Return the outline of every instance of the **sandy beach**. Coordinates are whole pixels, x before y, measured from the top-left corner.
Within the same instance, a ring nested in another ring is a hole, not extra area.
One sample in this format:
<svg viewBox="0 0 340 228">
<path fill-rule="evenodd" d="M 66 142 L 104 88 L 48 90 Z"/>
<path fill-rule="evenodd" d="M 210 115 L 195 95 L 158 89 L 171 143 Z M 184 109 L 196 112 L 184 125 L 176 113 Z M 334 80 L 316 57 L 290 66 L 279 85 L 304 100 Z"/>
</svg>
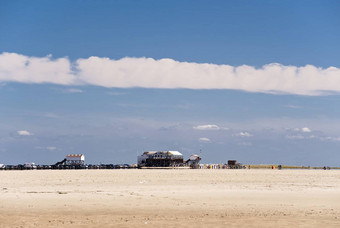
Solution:
<svg viewBox="0 0 340 228">
<path fill-rule="evenodd" d="M 0 227 L 208 227 L 292 227 L 340 227 L 340 171 L 333 170 L 179 170 L 42 170 L 20 171 L 0 171 Z"/>
</svg>

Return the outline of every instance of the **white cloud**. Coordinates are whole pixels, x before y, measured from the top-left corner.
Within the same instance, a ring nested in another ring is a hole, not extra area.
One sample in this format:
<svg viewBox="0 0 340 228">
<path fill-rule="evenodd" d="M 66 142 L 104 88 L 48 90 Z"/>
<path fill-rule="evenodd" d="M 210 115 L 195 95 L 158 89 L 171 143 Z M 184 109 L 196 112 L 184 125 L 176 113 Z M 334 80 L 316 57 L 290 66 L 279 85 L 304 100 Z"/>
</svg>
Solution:
<svg viewBox="0 0 340 228">
<path fill-rule="evenodd" d="M 34 135 L 32 133 L 26 130 L 21 130 L 17 131 L 17 134 L 23 136 L 29 136 Z"/>
<path fill-rule="evenodd" d="M 285 107 L 293 109 L 301 109 L 302 107 L 301 106 L 293 105 L 285 105 Z"/>
<path fill-rule="evenodd" d="M 200 138 L 199 139 L 200 142 L 210 143 L 212 141 L 208 138 L 204 137 Z"/>
<path fill-rule="evenodd" d="M 70 88 L 66 89 L 63 89 L 62 92 L 65 93 L 82 93 L 83 91 L 83 90 L 75 88 Z"/>
<path fill-rule="evenodd" d="M 301 131 L 306 133 L 310 133 L 311 131 L 308 127 L 304 127 L 300 129 L 302 130 Z"/>
<path fill-rule="evenodd" d="M 218 130 L 221 128 L 216 125 L 197 125 L 199 126 L 194 126 L 193 129 L 198 130 Z"/>
<path fill-rule="evenodd" d="M 107 58 L 91 57 L 71 62 L 67 57 L 54 59 L 50 56 L 42 57 L 31 57 L 13 53 L 1 53 L 0 58 L 0 82 L 43 83 L 51 83 L 65 85 L 77 85 L 86 84 L 106 87 L 129 88 L 133 87 L 152 88 L 161 88 L 216 89 L 233 89 L 254 92 L 299 94 L 304 95 L 321 95 L 334 92 L 340 93 L 340 68 L 332 67 L 322 68 L 311 65 L 301 66 L 287 66 L 276 63 L 267 64 L 259 68 L 247 65 L 237 66 L 198 63 L 180 62 L 170 59 L 136 58 L 128 57 L 117 60 Z"/>
<path fill-rule="evenodd" d="M 71 71 L 71 64 L 68 58 L 51 59 L 51 56 L 41 57 L 31 57 L 18 54 L 14 53 L 2 53 L 0 56 L 0 81 L 6 82 L 37 83 L 52 83 L 64 85 L 69 85 L 75 83 L 75 77 L 74 72 Z"/>
<path fill-rule="evenodd" d="M 252 137 L 253 135 L 247 132 L 239 132 L 241 133 L 237 134 L 237 136 L 244 137 Z"/>
<path fill-rule="evenodd" d="M 57 148 L 53 146 L 49 146 L 47 147 L 46 148 L 46 149 L 52 151 L 57 149 Z"/>
<path fill-rule="evenodd" d="M 39 146 L 35 147 L 36 149 L 43 150 L 48 150 L 53 151 L 57 149 L 55 146 L 50 146 L 44 147 Z"/>
<path fill-rule="evenodd" d="M 287 135 L 286 138 L 289 139 L 305 139 L 305 136 L 301 135 Z"/>
<path fill-rule="evenodd" d="M 299 135 L 287 135 L 286 138 L 289 139 L 316 139 L 323 140 L 324 138 L 325 137 L 321 137 L 313 135 L 303 135 L 297 134 Z"/>
<path fill-rule="evenodd" d="M 323 141 L 333 141 L 337 142 L 340 141 L 340 137 L 320 137 L 320 140 Z"/>
<path fill-rule="evenodd" d="M 301 128 L 294 128 L 294 131 L 299 132 L 308 133 L 313 132 L 309 129 L 311 128 L 305 127 Z"/>
</svg>

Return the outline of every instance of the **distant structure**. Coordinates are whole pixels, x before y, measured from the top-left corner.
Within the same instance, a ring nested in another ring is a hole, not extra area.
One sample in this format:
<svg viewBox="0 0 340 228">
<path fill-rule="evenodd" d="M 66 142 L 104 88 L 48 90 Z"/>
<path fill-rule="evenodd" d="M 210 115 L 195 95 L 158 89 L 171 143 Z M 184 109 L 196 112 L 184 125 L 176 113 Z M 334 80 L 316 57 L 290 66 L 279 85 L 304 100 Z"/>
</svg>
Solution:
<svg viewBox="0 0 340 228">
<path fill-rule="evenodd" d="M 245 167 L 240 163 L 236 163 L 238 162 L 235 160 L 228 160 L 227 166 L 229 167 L 227 168 L 234 169 L 241 169 Z"/>
<path fill-rule="evenodd" d="M 68 154 L 66 157 L 66 159 L 65 164 L 68 165 L 84 165 L 85 161 L 85 156 L 82 154 Z"/>
<path fill-rule="evenodd" d="M 34 162 L 30 162 L 32 163 L 25 163 L 24 166 L 25 169 L 36 169 L 36 166 Z"/>
<path fill-rule="evenodd" d="M 146 151 L 140 156 L 138 156 L 137 161 L 138 167 L 175 167 L 183 165 L 184 161 L 183 156 L 180 152 L 176 151 Z"/>
<path fill-rule="evenodd" d="M 196 154 L 192 155 L 191 155 L 189 159 L 185 162 L 192 168 L 199 168 L 199 162 L 201 161 L 201 157 L 198 155 L 194 155 Z"/>
<path fill-rule="evenodd" d="M 228 166 L 236 166 L 237 165 L 237 161 L 235 160 L 228 160 Z"/>
</svg>

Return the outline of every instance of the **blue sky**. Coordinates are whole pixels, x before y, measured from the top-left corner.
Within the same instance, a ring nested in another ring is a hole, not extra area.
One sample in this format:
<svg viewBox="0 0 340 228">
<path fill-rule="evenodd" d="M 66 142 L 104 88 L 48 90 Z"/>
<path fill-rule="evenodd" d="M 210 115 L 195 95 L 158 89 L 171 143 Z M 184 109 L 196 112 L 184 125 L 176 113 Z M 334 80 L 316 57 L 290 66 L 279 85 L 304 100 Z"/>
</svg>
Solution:
<svg viewBox="0 0 340 228">
<path fill-rule="evenodd" d="M 322 165 L 339 166 L 340 156 L 340 109 L 338 104 L 340 88 L 340 22 L 339 1 L 83 1 L 0 1 L 0 163 L 13 164 L 33 161 L 37 163 L 55 163 L 69 153 L 84 153 L 88 163 L 133 163 L 143 150 L 180 150 L 185 156 L 202 151 L 204 162 L 225 162 L 229 159 L 236 159 L 244 163 L 269 163 L 303 165 Z"/>
</svg>

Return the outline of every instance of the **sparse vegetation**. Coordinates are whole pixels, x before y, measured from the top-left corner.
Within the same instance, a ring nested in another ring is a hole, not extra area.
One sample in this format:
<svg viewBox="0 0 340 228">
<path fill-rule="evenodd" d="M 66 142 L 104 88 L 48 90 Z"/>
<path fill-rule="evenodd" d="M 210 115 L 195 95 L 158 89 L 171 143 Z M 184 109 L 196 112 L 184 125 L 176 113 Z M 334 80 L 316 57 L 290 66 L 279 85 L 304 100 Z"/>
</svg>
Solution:
<svg viewBox="0 0 340 228">
<path fill-rule="evenodd" d="M 273 166 L 275 169 L 279 169 L 279 165 L 275 164 L 251 164 L 249 165 L 243 165 L 247 168 L 254 169 L 272 169 Z M 322 167 L 305 166 L 301 166 L 285 165 L 281 165 L 281 168 L 284 169 L 324 169 L 323 165 Z M 340 167 L 330 167 L 326 166 L 327 169 L 340 169 Z"/>
</svg>

